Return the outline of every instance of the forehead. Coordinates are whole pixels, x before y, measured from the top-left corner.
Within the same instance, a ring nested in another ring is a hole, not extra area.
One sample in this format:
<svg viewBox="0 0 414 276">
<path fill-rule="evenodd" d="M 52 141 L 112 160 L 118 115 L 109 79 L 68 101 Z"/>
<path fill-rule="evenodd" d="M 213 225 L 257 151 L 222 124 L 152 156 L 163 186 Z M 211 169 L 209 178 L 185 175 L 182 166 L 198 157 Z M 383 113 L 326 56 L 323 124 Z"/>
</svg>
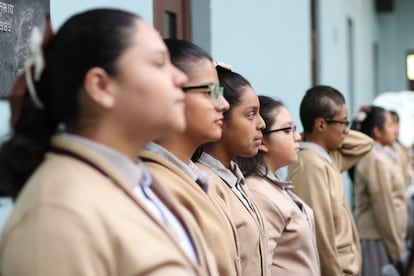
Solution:
<svg viewBox="0 0 414 276">
<path fill-rule="evenodd" d="M 387 122 L 395 123 L 394 122 L 393 117 L 389 111 L 385 111 L 384 114 L 386 123 Z"/>
<path fill-rule="evenodd" d="M 166 47 L 161 37 L 157 31 L 142 20 L 138 19 L 136 21 L 136 26 L 135 31 L 132 38 L 131 37 L 132 42 L 132 46 L 141 51 L 142 55 L 146 55 L 150 52 L 166 51 Z"/>
<path fill-rule="evenodd" d="M 252 107 L 256 107 L 258 108 L 260 104 L 259 101 L 258 97 L 256 93 L 251 86 L 245 86 L 239 89 L 241 94 L 239 106 L 240 106 L 244 108 Z"/>
<path fill-rule="evenodd" d="M 286 107 L 282 106 L 280 106 L 273 111 L 274 113 L 275 118 L 274 125 L 280 125 L 293 122 L 292 121 L 292 118 L 289 112 Z"/>
<path fill-rule="evenodd" d="M 189 81 L 189 82 L 193 83 L 197 83 L 204 84 L 214 83 L 218 84 L 219 82 L 217 72 L 212 61 L 206 58 L 203 58 L 196 61 L 191 61 L 189 62 L 189 66 L 190 72 L 188 73 Z"/>
</svg>

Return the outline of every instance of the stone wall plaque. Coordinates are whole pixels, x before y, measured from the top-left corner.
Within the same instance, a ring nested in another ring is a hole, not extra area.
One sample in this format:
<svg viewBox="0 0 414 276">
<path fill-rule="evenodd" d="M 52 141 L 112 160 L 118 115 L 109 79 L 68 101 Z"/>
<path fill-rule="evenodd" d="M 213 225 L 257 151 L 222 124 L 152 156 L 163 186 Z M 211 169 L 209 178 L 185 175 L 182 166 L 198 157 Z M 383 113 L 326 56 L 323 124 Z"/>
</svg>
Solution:
<svg viewBox="0 0 414 276">
<path fill-rule="evenodd" d="M 38 26 L 42 32 L 45 26 L 45 14 L 50 12 L 50 0 L 0 0 L 0 98 L 7 98 L 18 74 L 23 70 L 25 61 L 28 57 L 30 53 L 29 44 L 29 40 L 31 32 L 34 26 Z"/>
</svg>

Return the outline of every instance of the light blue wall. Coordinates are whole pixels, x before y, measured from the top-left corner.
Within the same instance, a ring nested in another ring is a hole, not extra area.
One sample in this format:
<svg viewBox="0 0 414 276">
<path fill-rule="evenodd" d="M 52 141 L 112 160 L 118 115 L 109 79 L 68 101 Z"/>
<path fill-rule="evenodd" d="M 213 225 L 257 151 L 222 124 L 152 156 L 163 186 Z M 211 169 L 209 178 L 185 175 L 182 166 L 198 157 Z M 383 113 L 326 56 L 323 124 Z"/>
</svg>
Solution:
<svg viewBox="0 0 414 276">
<path fill-rule="evenodd" d="M 211 28 L 211 53 L 215 59 L 232 64 L 235 71 L 240 72 L 251 81 L 257 92 L 279 98 L 286 103 L 294 118 L 299 123 L 299 104 L 304 93 L 311 85 L 310 4 L 309 0 L 276 1 L 270 0 L 248 1 L 229 0 L 225 1 L 211 0 Z M 374 71 L 373 45 L 378 42 L 378 23 L 373 0 L 319 0 L 317 9 L 319 34 L 319 83 L 333 86 L 339 89 L 347 97 L 350 117 L 360 105 L 370 103 L 376 94 Z M 350 70 L 348 30 L 347 23 L 348 18 L 353 22 L 353 87 L 350 86 Z"/>
<path fill-rule="evenodd" d="M 9 129 L 9 125 L 10 111 L 8 102 L 5 100 L 0 100 L 0 142 L 4 140 L 6 134 L 8 133 Z M 0 196 L 0 233 L 1 231 L 3 226 L 5 222 L 5 221 L 10 213 L 12 208 L 12 205 L 10 199 L 6 198 L 1 198 Z"/>
<path fill-rule="evenodd" d="M 111 0 L 71 0 L 70 2 L 59 0 L 50 0 L 50 5 L 53 28 L 56 29 L 71 15 L 78 12 L 89 9 L 93 8 L 106 7 L 118 8 L 128 10 L 138 14 L 144 18 L 144 20 L 150 24 L 152 24 L 153 20 L 153 11 L 152 0 L 141 0 L 137 1 L 131 0 L 119 0 L 115 1 Z"/>
<path fill-rule="evenodd" d="M 379 88 L 381 93 L 391 91 L 396 91 L 407 90 L 405 56 L 409 50 L 414 51 L 414 33 L 413 29 L 414 23 L 414 18 L 413 14 L 414 8 L 414 1 L 410 0 L 395 0 L 395 8 L 394 12 L 381 14 L 379 17 L 379 24 L 381 29 L 380 44 L 380 83 Z"/>
<path fill-rule="evenodd" d="M 211 53 L 211 17 L 210 0 L 191 0 L 191 14 L 194 16 L 191 16 L 191 25 L 192 29 L 191 36 L 193 42 L 201 47 L 208 52 Z"/>
<path fill-rule="evenodd" d="M 294 119 L 300 127 L 299 112 L 299 105 L 304 93 L 311 85 L 311 67 L 310 0 L 293 0 L 289 1 L 275 0 L 260 0 L 256 1 L 240 0 L 211 0 L 211 52 L 214 58 L 232 64 L 235 71 L 239 72 L 249 79 L 258 93 L 280 98 L 288 107 Z M 374 76 L 372 47 L 377 41 L 377 23 L 373 0 L 319 0 L 317 8 L 319 38 L 319 83 L 333 86 L 339 89 L 347 99 L 350 117 L 360 105 L 370 103 L 374 96 Z M 353 23 L 353 64 L 352 68 L 353 86 L 350 85 L 350 67 L 348 29 L 347 22 L 349 18 Z M 343 174 L 347 196 L 351 197 L 351 184 L 346 174 Z"/>
<path fill-rule="evenodd" d="M 375 87 L 373 48 L 374 43 L 378 42 L 378 28 L 377 15 L 375 9 L 374 0 L 320 0 L 318 8 L 319 47 L 319 83 L 333 86 L 343 93 L 347 101 L 349 117 L 352 117 L 358 108 L 362 105 L 370 104 L 376 94 Z M 351 198 L 352 189 L 352 185 L 347 174 L 343 173 L 344 188 L 349 199 Z M 348 31 L 348 20 L 351 20 L 353 25 L 352 42 L 350 42 Z M 349 50 L 349 44 L 352 44 L 353 50 L 353 62 L 350 61 Z M 351 85 L 350 78 L 354 78 Z"/>
<path fill-rule="evenodd" d="M 281 99 L 286 104 L 299 126 L 298 107 L 304 91 L 311 85 L 310 44 L 310 5 L 308 0 L 294 0 L 288 1 L 276 0 L 259 0 L 255 1 L 243 0 L 211 0 L 211 51 L 214 58 L 219 61 L 223 61 L 232 65 L 234 70 L 242 74 L 250 81 L 257 92 Z"/>
<path fill-rule="evenodd" d="M 333 86 L 341 91 L 346 97 L 348 104 L 350 117 L 359 106 L 363 104 L 369 104 L 377 93 L 374 90 L 375 85 L 374 70 L 373 45 L 378 41 L 377 29 L 378 30 L 377 19 L 373 0 L 366 0 L 362 1 L 352 0 L 321 0 L 319 11 L 319 41 L 320 45 L 319 52 L 319 63 L 320 67 L 319 78 L 319 83 Z M 349 81 L 350 78 L 349 69 L 351 65 L 349 58 L 349 45 L 347 20 L 350 19 L 353 23 L 353 66 L 352 71 L 354 81 L 352 88 Z M 353 87 L 353 95 L 351 93 Z"/>
<path fill-rule="evenodd" d="M 10 111 L 9 104 L 7 100 L 0 100 L 0 142 L 4 140 L 5 138 L 5 134 L 6 136 L 9 131 L 9 127 Z"/>
</svg>

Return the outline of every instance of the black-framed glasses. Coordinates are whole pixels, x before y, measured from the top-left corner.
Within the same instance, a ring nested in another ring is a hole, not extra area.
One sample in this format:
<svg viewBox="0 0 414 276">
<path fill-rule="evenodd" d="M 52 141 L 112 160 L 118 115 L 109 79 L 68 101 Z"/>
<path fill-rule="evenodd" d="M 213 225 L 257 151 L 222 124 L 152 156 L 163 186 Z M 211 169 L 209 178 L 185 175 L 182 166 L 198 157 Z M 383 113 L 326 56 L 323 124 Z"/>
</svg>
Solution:
<svg viewBox="0 0 414 276">
<path fill-rule="evenodd" d="M 224 88 L 221 86 L 214 84 L 208 84 L 204 85 L 192 86 L 188 86 L 181 88 L 186 92 L 191 90 L 202 89 L 209 89 L 209 91 L 200 92 L 203 93 L 210 93 L 210 98 L 212 103 L 215 108 L 218 108 L 220 105 L 220 97 L 223 96 Z"/>
<path fill-rule="evenodd" d="M 336 123 L 344 125 L 344 127 L 348 127 L 350 125 L 350 121 L 346 120 L 333 119 L 325 118 L 323 119 L 329 124 Z"/>
<path fill-rule="evenodd" d="M 269 130 L 262 131 L 262 134 L 265 135 L 276 132 L 278 132 L 282 131 L 286 133 L 287 134 L 291 133 L 293 137 L 294 138 L 295 138 L 296 130 L 297 129 L 295 124 L 290 125 L 292 126 L 280 128 L 279 129 Z"/>
</svg>

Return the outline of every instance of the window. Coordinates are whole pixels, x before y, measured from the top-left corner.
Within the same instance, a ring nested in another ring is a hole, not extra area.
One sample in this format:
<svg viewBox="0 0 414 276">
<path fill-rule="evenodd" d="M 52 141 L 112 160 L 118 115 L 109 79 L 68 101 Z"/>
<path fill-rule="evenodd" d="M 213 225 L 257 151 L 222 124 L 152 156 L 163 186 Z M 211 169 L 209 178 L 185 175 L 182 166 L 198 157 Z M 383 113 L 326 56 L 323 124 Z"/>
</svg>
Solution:
<svg viewBox="0 0 414 276">
<path fill-rule="evenodd" d="M 408 89 L 414 91 L 414 52 L 411 52 L 407 54 L 406 59 L 406 68 L 408 83 Z"/>
<path fill-rule="evenodd" d="M 190 0 L 154 0 L 153 4 L 154 22 L 154 27 L 158 29 L 163 38 L 176 38 L 191 41 L 191 33 L 190 10 Z"/>
</svg>

